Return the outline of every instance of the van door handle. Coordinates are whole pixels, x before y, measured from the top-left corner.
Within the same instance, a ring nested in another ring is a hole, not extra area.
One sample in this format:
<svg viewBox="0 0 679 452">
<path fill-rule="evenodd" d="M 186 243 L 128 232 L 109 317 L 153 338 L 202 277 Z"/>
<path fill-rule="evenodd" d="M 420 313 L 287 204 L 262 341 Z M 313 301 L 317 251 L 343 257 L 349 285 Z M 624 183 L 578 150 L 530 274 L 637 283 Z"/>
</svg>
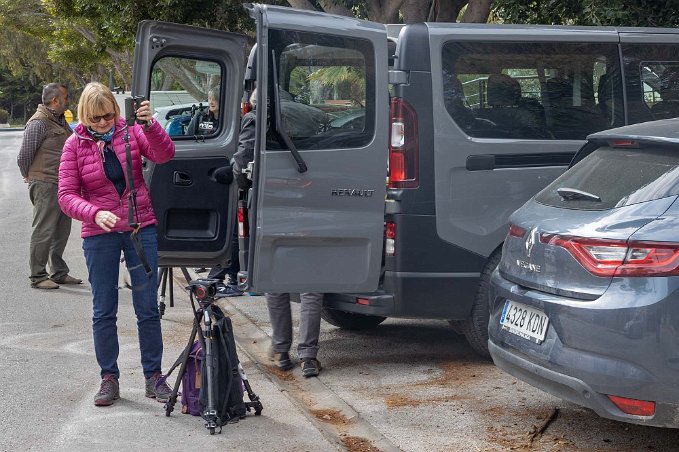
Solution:
<svg viewBox="0 0 679 452">
<path fill-rule="evenodd" d="M 175 171 L 173 175 L 173 181 L 174 185 L 183 186 L 188 186 L 192 185 L 192 180 L 189 174 L 183 172 L 177 171 Z"/>
</svg>

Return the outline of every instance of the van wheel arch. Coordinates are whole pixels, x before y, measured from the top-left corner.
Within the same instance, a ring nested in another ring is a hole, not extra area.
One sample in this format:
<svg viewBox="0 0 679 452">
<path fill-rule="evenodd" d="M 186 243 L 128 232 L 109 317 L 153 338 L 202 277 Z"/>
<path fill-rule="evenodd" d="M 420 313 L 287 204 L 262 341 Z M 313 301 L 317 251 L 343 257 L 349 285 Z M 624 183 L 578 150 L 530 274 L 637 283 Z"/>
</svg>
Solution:
<svg viewBox="0 0 679 452">
<path fill-rule="evenodd" d="M 502 254 L 502 248 L 498 247 L 490 256 L 482 272 L 476 296 L 469 316 L 461 327 L 461 331 L 464 335 L 473 350 L 482 357 L 489 359 L 490 355 L 488 349 L 488 328 L 490 317 L 490 308 L 488 299 L 490 280 L 492 274 L 499 264 Z"/>
<path fill-rule="evenodd" d="M 386 317 L 371 315 L 367 315 L 343 311 L 324 307 L 321 311 L 321 315 L 322 319 L 334 326 L 344 329 L 351 330 L 360 330 L 369 329 L 377 326 L 387 319 Z"/>
</svg>

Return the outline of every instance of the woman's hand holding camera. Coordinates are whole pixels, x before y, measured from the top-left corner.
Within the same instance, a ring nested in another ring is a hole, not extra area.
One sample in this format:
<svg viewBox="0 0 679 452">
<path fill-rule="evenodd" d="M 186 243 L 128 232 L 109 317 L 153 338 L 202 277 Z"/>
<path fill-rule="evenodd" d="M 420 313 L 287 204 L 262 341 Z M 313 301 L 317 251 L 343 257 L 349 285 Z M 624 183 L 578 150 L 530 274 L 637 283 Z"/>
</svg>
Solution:
<svg viewBox="0 0 679 452">
<path fill-rule="evenodd" d="M 153 117 L 150 106 L 150 101 L 146 100 L 141 102 L 139 107 L 136 111 L 136 116 L 137 120 L 141 122 L 145 122 L 146 124 L 150 124 Z"/>
<path fill-rule="evenodd" d="M 114 227 L 116 223 L 120 218 L 116 216 L 116 215 L 109 211 L 100 210 L 96 213 L 95 218 L 95 223 L 100 227 L 107 232 L 110 232 L 112 227 Z"/>
</svg>

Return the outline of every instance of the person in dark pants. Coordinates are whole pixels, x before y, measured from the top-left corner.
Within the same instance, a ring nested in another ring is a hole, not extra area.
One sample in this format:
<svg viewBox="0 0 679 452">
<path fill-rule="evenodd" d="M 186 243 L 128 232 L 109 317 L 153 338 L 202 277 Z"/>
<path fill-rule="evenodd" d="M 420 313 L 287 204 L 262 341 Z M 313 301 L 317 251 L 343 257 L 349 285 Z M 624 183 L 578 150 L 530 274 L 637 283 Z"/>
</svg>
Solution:
<svg viewBox="0 0 679 452">
<path fill-rule="evenodd" d="M 36 112 L 27 123 L 17 161 L 24 182 L 28 184 L 30 200 L 33 206 L 33 218 L 29 260 L 31 287 L 39 289 L 58 289 L 61 284 L 81 284 L 82 280 L 69 275 L 69 267 L 62 257 L 71 231 L 71 219 L 61 211 L 57 202 L 58 177 L 59 163 L 64 143 L 72 132 L 63 115 L 68 107 L 68 89 L 63 84 L 51 83 L 43 87 L 42 98 L 43 104 L 39 105 Z M 46 271 L 49 263 L 50 273 Z"/>
<path fill-rule="evenodd" d="M 300 298 L 301 304 L 297 353 L 301 361 L 303 377 L 316 377 L 322 368 L 320 362 L 317 358 L 323 298 L 323 294 L 317 293 L 301 293 Z M 292 369 L 293 365 L 289 353 L 293 339 L 292 318 L 289 293 L 265 293 L 266 300 L 273 331 L 272 338 L 271 356 L 277 368 L 286 371 Z M 234 163 L 233 168 L 234 178 L 240 189 L 247 190 L 250 186 L 250 181 L 246 176 L 243 171 L 254 158 L 256 111 L 256 90 L 253 90 L 250 100 L 253 110 L 244 115 L 241 121 L 241 130 L 239 140 L 239 146 L 234 156 Z"/>
<path fill-rule="evenodd" d="M 217 296 L 226 297 L 231 297 L 242 296 L 244 293 L 237 288 L 237 275 L 240 269 L 239 260 L 239 246 L 238 241 L 237 228 L 234 228 L 234 230 L 231 241 L 231 258 L 229 263 L 226 267 L 218 266 L 212 268 L 207 277 L 207 278 L 220 280 L 222 282 L 217 284 Z"/>
</svg>

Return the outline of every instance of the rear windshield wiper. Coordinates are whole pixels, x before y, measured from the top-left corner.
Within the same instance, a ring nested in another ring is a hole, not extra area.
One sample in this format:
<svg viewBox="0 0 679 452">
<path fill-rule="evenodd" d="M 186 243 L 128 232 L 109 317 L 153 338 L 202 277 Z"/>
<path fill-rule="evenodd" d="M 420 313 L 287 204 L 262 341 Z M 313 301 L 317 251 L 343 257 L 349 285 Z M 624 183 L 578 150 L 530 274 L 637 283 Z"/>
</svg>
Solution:
<svg viewBox="0 0 679 452">
<path fill-rule="evenodd" d="M 276 56 L 275 51 L 272 51 L 272 57 L 273 61 L 272 65 L 273 73 L 273 79 L 274 95 L 275 99 L 274 104 L 275 133 L 276 133 L 282 146 L 287 147 L 296 163 L 298 172 L 303 173 L 307 171 L 307 166 L 299 152 L 296 148 L 289 135 L 285 132 L 282 119 L 282 114 L 280 106 L 280 97 L 278 81 L 278 73 L 276 65 Z"/>
<path fill-rule="evenodd" d="M 589 200 L 594 201 L 601 202 L 601 198 L 594 194 L 573 188 L 561 187 L 556 190 L 559 195 L 562 199 L 567 201 L 572 200 Z"/>
</svg>

